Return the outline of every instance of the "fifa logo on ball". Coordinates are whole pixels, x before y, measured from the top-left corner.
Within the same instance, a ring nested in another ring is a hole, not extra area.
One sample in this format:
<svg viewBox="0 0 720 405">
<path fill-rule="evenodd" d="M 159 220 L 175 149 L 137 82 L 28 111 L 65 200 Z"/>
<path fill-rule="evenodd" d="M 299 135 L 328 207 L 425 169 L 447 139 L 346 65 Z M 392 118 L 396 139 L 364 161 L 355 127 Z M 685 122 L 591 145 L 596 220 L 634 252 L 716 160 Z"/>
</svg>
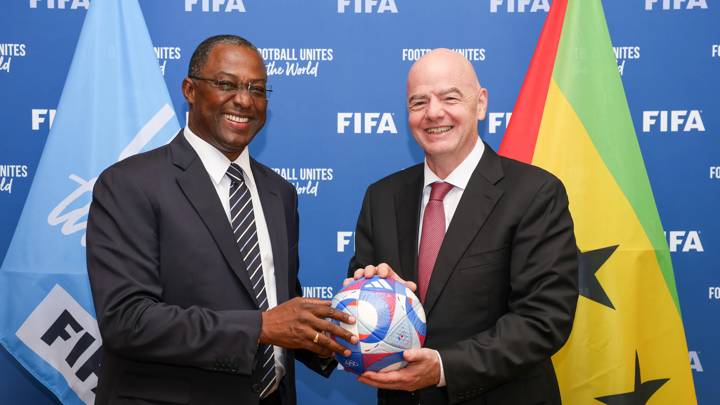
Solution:
<svg viewBox="0 0 720 405">
<path fill-rule="evenodd" d="M 339 291 L 332 301 L 333 308 L 347 313 L 355 317 L 357 323 L 350 325 L 335 321 L 334 322 L 357 336 L 360 340 L 354 345 L 336 336 L 336 341 L 351 350 L 351 356 L 335 355 L 346 370 L 358 374 L 368 371 L 389 371 L 399 369 L 406 365 L 403 356 L 403 351 L 422 347 L 426 334 L 426 322 L 424 310 L 419 300 L 412 291 L 399 282 L 375 276 L 374 278 L 357 280 Z"/>
</svg>

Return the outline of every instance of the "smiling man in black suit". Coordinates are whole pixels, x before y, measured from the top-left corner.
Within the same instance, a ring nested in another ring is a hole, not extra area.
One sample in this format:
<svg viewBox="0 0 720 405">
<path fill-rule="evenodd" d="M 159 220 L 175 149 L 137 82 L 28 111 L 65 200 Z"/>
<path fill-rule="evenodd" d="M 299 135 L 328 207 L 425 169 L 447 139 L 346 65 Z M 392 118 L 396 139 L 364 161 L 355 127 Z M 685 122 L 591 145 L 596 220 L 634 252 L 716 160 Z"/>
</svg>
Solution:
<svg viewBox="0 0 720 405">
<path fill-rule="evenodd" d="M 366 372 L 359 380 L 379 388 L 379 404 L 476 404 L 491 405 L 560 404 L 560 394 L 550 357 L 564 344 L 570 332 L 578 293 L 576 247 L 566 193 L 559 179 L 541 169 L 499 156 L 478 138 L 477 122 L 486 116 L 487 90 L 481 87 L 471 64 L 461 54 L 440 48 L 423 56 L 410 70 L 407 83 L 408 124 L 415 139 L 425 153 L 425 162 L 389 176 L 368 187 L 358 220 L 355 240 L 356 252 L 349 266 L 348 277 L 369 277 L 375 274 L 407 280 L 409 287 L 417 288 L 427 316 L 426 348 L 405 351 L 408 368 L 385 373 Z"/>
<path fill-rule="evenodd" d="M 300 298 L 301 290 L 298 278 L 298 230 L 297 195 L 294 188 L 274 172 L 251 158 L 247 147 L 265 123 L 269 91 L 264 63 L 257 49 L 243 38 L 229 35 L 207 38 L 194 52 L 182 89 L 189 106 L 189 124 L 168 145 L 121 161 L 105 171 L 95 185 L 87 232 L 88 271 L 103 343 L 103 357 L 95 404 L 295 404 L 294 357 L 326 376 L 335 368 L 335 362 L 327 358 L 334 352 L 346 351 L 324 332 L 357 339 L 325 318 L 354 322 L 351 318 L 330 308 L 327 301 Z"/>
</svg>

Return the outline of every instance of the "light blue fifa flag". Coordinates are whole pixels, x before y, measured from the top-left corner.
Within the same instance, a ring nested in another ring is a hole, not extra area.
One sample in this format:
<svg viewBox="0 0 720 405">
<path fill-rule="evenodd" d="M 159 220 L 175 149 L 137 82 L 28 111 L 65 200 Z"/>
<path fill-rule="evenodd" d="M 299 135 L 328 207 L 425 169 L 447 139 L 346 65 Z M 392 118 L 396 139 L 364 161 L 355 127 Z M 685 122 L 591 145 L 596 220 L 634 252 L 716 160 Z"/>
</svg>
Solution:
<svg viewBox="0 0 720 405">
<path fill-rule="evenodd" d="M 89 288 L 85 255 L 85 232 L 93 185 L 103 169 L 126 157 L 167 143 L 180 130 L 140 8 L 136 0 L 95 0 L 90 4 L 53 124 L 20 219 L 0 271 L 0 342 L 31 373 L 44 384 L 65 404 L 90 404 L 94 402 L 101 343 Z"/>
</svg>

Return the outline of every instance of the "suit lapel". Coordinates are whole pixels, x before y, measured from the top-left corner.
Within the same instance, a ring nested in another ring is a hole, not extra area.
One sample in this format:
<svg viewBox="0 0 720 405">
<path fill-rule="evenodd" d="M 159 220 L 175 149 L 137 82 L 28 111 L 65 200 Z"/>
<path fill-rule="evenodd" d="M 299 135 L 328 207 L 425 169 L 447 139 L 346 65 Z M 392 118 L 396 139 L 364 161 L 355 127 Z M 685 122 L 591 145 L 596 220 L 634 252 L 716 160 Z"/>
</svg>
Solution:
<svg viewBox="0 0 720 405">
<path fill-rule="evenodd" d="M 399 257 L 401 266 L 400 269 L 394 269 L 402 279 L 408 280 L 417 281 L 417 249 L 419 217 L 421 202 L 423 183 L 423 166 L 419 165 L 417 170 L 412 171 L 410 177 L 403 187 L 395 196 L 395 209 L 397 221 L 398 247 Z"/>
<path fill-rule="evenodd" d="M 181 131 L 171 143 L 172 157 L 174 164 L 184 171 L 176 179 L 182 191 L 203 221 L 232 270 L 247 290 L 251 298 L 258 304 L 238 247 L 233 233 L 223 208 L 217 197 L 217 193 L 208 174 L 197 155 L 185 138 Z"/>
<path fill-rule="evenodd" d="M 288 244 L 286 227 L 285 210 L 279 192 L 273 187 L 274 183 L 270 182 L 266 172 L 251 158 L 251 166 L 262 206 L 265 221 L 267 226 L 272 248 L 276 286 L 278 304 L 289 300 L 288 271 Z"/>
<path fill-rule="evenodd" d="M 443 240 L 433 271 L 429 284 L 424 305 L 426 315 L 430 313 L 460 259 L 483 225 L 503 193 L 495 184 L 504 176 L 500 164 L 500 160 L 494 151 L 486 144 L 482 158 L 476 167 L 464 192 Z"/>
</svg>

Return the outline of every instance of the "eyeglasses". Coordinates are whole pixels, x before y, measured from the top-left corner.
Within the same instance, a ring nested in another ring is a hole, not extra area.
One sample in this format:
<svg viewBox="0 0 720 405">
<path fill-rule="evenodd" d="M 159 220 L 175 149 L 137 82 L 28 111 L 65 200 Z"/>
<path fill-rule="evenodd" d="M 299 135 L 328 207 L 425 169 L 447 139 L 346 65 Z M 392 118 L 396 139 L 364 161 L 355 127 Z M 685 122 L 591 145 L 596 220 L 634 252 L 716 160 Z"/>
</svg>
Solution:
<svg viewBox="0 0 720 405">
<path fill-rule="evenodd" d="M 222 92 L 227 93 L 237 94 L 243 90 L 247 90 L 248 94 L 254 99 L 261 100 L 267 100 L 272 90 L 272 89 L 265 85 L 251 82 L 246 83 L 240 82 L 237 84 L 231 81 L 218 79 L 205 78 L 196 76 L 188 76 L 189 78 L 197 80 L 205 81 Z"/>
</svg>

